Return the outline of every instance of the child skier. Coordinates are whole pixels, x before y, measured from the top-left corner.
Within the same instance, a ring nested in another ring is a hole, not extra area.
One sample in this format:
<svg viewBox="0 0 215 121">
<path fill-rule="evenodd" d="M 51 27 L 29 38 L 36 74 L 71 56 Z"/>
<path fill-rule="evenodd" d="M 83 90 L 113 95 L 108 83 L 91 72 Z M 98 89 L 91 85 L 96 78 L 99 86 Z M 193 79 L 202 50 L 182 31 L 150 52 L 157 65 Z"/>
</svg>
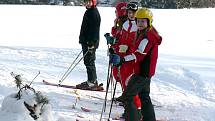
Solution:
<svg viewBox="0 0 215 121">
<path fill-rule="evenodd" d="M 138 28 L 136 40 L 135 45 L 135 51 L 134 51 L 129 55 L 122 57 L 120 55 L 114 54 L 110 55 L 110 59 L 113 64 L 113 65 L 117 66 L 124 65 L 128 65 L 132 62 L 134 62 L 134 73 L 129 80 L 128 84 L 125 91 L 123 92 L 122 96 L 121 96 L 117 99 L 125 104 L 125 111 L 126 115 L 125 120 L 128 121 L 140 121 L 141 119 L 139 115 L 136 107 L 134 104 L 133 97 L 138 94 L 140 98 L 142 106 L 141 108 L 141 112 L 143 116 L 143 117 L 142 121 L 155 121 L 155 114 L 153 106 L 149 95 L 150 91 L 150 87 L 151 77 L 154 75 L 158 56 L 158 47 L 161 43 L 162 39 L 161 37 L 152 25 L 152 14 L 150 10 L 146 8 L 142 8 L 137 11 L 136 16 L 137 28 Z"/>
<path fill-rule="evenodd" d="M 76 88 L 80 89 L 89 90 L 98 90 L 99 86 L 98 87 L 96 68 L 95 64 L 96 56 L 96 49 L 97 49 L 99 45 L 99 41 L 100 23 L 101 21 L 100 14 L 96 6 L 96 0 L 84 0 L 86 11 L 83 18 L 81 27 L 79 39 L 79 43 L 81 44 L 84 57 L 84 63 L 86 67 L 87 73 L 87 81 L 81 83 L 76 85 Z M 103 89 L 101 86 L 101 90 Z"/>
<path fill-rule="evenodd" d="M 112 49 L 115 48 L 114 46 L 118 41 L 121 35 L 121 33 L 122 27 L 124 22 L 127 21 L 127 13 L 126 9 L 127 3 L 125 2 L 119 2 L 116 6 L 115 8 L 117 9 L 115 11 L 116 17 L 114 21 L 114 25 L 111 30 L 112 37 L 111 35 L 110 37 L 110 33 L 107 33 L 104 35 L 107 41 L 107 44 L 110 44 Z"/>
<path fill-rule="evenodd" d="M 128 17 L 127 19 L 122 26 L 122 28 L 120 32 L 117 33 L 119 34 L 113 34 L 114 33 L 115 33 L 114 26 L 112 29 L 113 36 L 117 35 L 119 38 L 118 42 L 116 44 L 112 45 L 112 49 L 113 48 L 115 53 L 119 55 L 119 56 L 123 58 L 124 57 L 127 55 L 129 55 L 134 51 L 137 28 L 135 20 L 135 14 L 138 9 L 138 6 L 136 2 L 131 2 L 126 5 L 126 12 Z M 116 81 L 120 82 L 123 90 L 125 91 L 126 89 L 126 80 L 132 75 L 133 71 L 133 62 L 127 62 L 131 64 L 128 64 L 122 65 L 118 67 L 114 67 L 113 70 L 113 74 Z M 141 109 L 141 103 L 139 98 L 137 97 L 139 96 L 135 96 L 134 99 L 135 104 L 137 108 L 137 109 Z M 116 99 L 117 101 L 117 98 Z"/>
<path fill-rule="evenodd" d="M 125 2 L 119 2 L 116 6 L 116 12 L 115 10 L 116 15 L 116 19 L 114 21 L 114 27 L 113 25 L 112 30 L 111 32 L 112 36 L 118 40 L 119 39 L 123 24 L 127 19 L 127 14 L 126 9 L 127 3 Z"/>
</svg>

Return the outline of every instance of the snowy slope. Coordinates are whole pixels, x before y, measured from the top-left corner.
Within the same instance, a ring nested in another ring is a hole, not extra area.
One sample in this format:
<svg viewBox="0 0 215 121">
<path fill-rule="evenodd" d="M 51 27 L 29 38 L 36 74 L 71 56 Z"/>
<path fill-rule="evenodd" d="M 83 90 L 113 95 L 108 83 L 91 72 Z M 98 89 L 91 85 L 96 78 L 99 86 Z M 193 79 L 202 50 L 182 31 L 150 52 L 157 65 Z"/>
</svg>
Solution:
<svg viewBox="0 0 215 121">
<path fill-rule="evenodd" d="M 45 79 L 55 82 L 59 80 L 63 73 L 79 52 L 77 49 L 65 49 L 43 48 L 13 47 L 0 47 L 1 59 L 1 75 L 0 77 L 1 81 L 0 104 L 5 96 L 15 91 L 15 85 L 13 85 L 13 80 L 9 73 L 12 71 L 23 74 L 23 76 L 30 80 L 36 75 L 39 70 L 41 71 L 41 75 L 36 80 L 33 87 L 41 91 L 50 98 L 54 112 L 58 115 L 57 118 L 62 117 L 73 120 L 82 115 L 84 118 L 79 119 L 84 120 L 90 119 L 93 120 L 99 120 L 99 116 L 103 101 L 92 97 L 93 96 L 104 98 L 104 93 L 100 92 L 96 92 L 80 91 L 81 99 L 77 105 L 77 109 L 72 109 L 72 106 L 75 102 L 77 95 L 74 94 L 74 90 L 60 88 L 43 85 L 41 81 Z M 161 54 L 158 65 L 157 73 L 152 82 L 151 93 L 153 101 L 156 106 L 156 113 L 158 118 L 176 121 L 180 121 L 184 120 L 191 121 L 213 121 L 215 109 L 214 85 L 214 81 L 209 79 L 215 79 L 211 76 L 207 76 L 205 73 L 215 72 L 215 68 L 214 59 L 209 59 L 207 60 L 199 58 L 188 58 L 176 56 L 165 55 Z M 98 51 L 97 58 L 98 78 L 100 82 L 106 83 L 107 65 L 107 56 L 105 56 L 106 51 Z M 76 84 L 86 79 L 85 68 L 82 62 L 71 74 L 65 82 L 69 84 Z M 114 106 L 113 113 L 118 116 L 123 108 Z M 81 111 L 80 106 L 92 109 L 92 112 L 88 113 Z M 117 89 L 117 95 L 120 95 L 120 86 Z M 204 69 L 204 73 L 200 72 Z M 202 63 L 203 60 L 206 64 Z M 115 111 L 120 109 L 121 111 Z"/>
<path fill-rule="evenodd" d="M 75 103 L 77 96 L 73 90 L 48 86 L 41 84 L 43 79 L 49 80 L 57 83 L 63 74 L 76 56 L 80 51 L 80 46 L 78 43 L 78 36 L 83 13 L 85 9 L 81 7 L 38 6 L 0 6 L 0 11 L 8 11 L 6 12 L 0 12 L 1 19 L 0 20 L 0 46 L 0 56 L 0 104 L 2 104 L 4 98 L 8 95 L 17 91 L 13 79 L 10 75 L 12 71 L 22 74 L 28 82 L 32 80 L 36 74 L 40 71 L 40 75 L 33 84 L 34 88 L 44 93 L 50 100 L 56 120 L 61 121 L 74 121 L 78 119 L 81 121 L 95 121 L 99 120 L 100 112 L 102 108 L 103 100 L 92 97 L 94 96 L 104 98 L 105 93 L 99 92 L 79 91 L 81 99 L 77 104 L 76 110 L 71 107 Z M 215 75 L 213 74 L 215 70 L 215 37 L 212 30 L 215 28 L 214 18 L 213 17 L 215 9 L 194 9 L 188 10 L 153 10 L 155 19 L 154 24 L 163 37 L 163 42 L 160 47 L 158 64 L 156 74 L 152 80 L 151 89 L 151 96 L 155 105 L 156 115 L 158 119 L 165 119 L 169 121 L 214 121 L 215 105 Z M 99 8 L 102 17 L 101 34 L 101 45 L 97 52 L 97 58 L 96 63 L 98 75 L 98 80 L 106 85 L 107 66 L 108 58 L 106 55 L 106 47 L 103 34 L 110 31 L 110 29 L 113 24 L 114 12 L 114 8 Z M 76 84 L 86 80 L 86 75 L 84 63 L 82 61 L 64 82 L 66 84 Z M 112 115 L 120 115 L 123 111 L 122 107 L 114 105 Z M 10 117 L 11 114 L 6 114 L 0 110 L 0 121 L 5 121 L 6 117 Z M 11 118 L 11 121 L 24 121 L 23 117 Z M 80 109 L 82 107 L 90 108 L 92 112 L 85 112 Z M 118 85 L 117 90 L 117 95 L 121 95 L 121 89 Z M 201 23 L 203 20 L 207 20 L 207 22 Z M 107 112 L 104 117 L 108 117 Z M 108 106 L 110 105 L 110 101 L 108 101 Z M 21 47 L 13 47 L 15 46 L 23 46 Z M 32 46 L 30 47 L 22 47 L 24 46 Z"/>
</svg>

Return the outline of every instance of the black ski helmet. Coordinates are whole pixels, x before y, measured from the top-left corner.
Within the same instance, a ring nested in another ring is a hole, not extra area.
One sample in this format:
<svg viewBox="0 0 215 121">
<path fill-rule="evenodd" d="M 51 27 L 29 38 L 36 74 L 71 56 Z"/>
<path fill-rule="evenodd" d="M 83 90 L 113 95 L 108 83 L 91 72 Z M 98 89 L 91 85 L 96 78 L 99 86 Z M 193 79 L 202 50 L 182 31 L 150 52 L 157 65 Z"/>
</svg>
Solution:
<svg viewBox="0 0 215 121">
<path fill-rule="evenodd" d="M 138 9 L 138 2 L 129 2 L 126 7 L 126 10 L 131 10 L 136 12 Z"/>
</svg>

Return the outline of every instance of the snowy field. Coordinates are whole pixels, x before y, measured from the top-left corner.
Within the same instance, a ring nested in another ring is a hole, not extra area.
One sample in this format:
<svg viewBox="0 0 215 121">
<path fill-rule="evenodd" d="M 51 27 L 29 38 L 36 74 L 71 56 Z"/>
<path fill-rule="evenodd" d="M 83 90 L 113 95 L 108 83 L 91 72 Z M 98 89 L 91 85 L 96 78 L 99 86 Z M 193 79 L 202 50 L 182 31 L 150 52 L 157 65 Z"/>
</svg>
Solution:
<svg viewBox="0 0 215 121">
<path fill-rule="evenodd" d="M 98 121 L 102 110 L 103 100 L 94 97 L 104 98 L 105 92 L 99 92 L 79 91 L 81 100 L 77 102 L 76 109 L 71 106 L 75 103 L 77 96 L 72 89 L 67 89 L 48 86 L 42 84 L 43 79 L 49 80 L 53 82 L 58 82 L 58 81 L 79 52 L 81 47 L 78 43 L 78 37 L 82 19 L 85 9 L 84 7 L 46 6 L 15 6 L 1 5 L 0 8 L 0 101 L 0 108 L 5 97 L 17 91 L 13 79 L 10 74 L 12 71 L 23 75 L 26 79 L 28 84 L 40 70 L 40 75 L 33 84 L 33 87 L 43 93 L 50 99 L 50 103 L 52 107 L 54 117 L 56 121 Z M 163 42 L 159 49 L 159 57 L 156 75 L 152 78 L 151 91 L 151 95 L 155 109 L 157 118 L 167 121 L 215 121 L 215 74 L 215 40 L 214 27 L 215 29 L 214 17 L 215 9 L 185 9 L 181 10 L 152 10 L 154 14 L 154 25 L 163 37 Z M 110 31 L 113 24 L 114 16 L 114 8 L 99 8 L 102 20 L 101 27 L 101 38 L 100 46 L 97 52 L 97 58 L 96 63 L 99 82 L 106 84 L 106 80 L 108 60 L 106 49 L 106 43 L 104 39 L 103 34 Z M 86 80 L 86 70 L 82 61 L 64 82 L 64 84 L 76 84 Z M 2 109 L 0 112 L 0 121 L 30 121 L 28 117 L 24 117 L 20 114 L 16 112 L 8 112 Z M 112 117 L 119 115 L 123 112 L 123 108 L 114 104 L 112 113 Z M 92 112 L 84 112 L 81 107 L 89 108 Z M 119 85 L 117 88 L 117 96 L 121 94 L 121 89 Z M 107 110 L 104 117 L 107 117 L 110 110 Z M 108 101 L 108 109 L 110 105 L 110 101 Z"/>
</svg>

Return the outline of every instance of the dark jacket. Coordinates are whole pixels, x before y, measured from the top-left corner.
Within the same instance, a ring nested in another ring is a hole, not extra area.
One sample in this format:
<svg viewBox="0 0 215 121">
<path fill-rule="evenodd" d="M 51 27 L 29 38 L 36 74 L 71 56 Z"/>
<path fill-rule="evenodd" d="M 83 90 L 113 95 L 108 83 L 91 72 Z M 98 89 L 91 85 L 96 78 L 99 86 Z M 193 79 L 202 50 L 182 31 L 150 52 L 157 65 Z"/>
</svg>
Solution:
<svg viewBox="0 0 215 121">
<path fill-rule="evenodd" d="M 92 8 L 87 9 L 84 15 L 81 27 L 79 38 L 79 42 L 80 44 L 84 44 L 90 46 L 94 45 L 97 49 L 98 48 L 99 42 L 100 25 L 101 20 L 99 12 L 97 8 L 96 7 L 92 7 Z"/>
</svg>

